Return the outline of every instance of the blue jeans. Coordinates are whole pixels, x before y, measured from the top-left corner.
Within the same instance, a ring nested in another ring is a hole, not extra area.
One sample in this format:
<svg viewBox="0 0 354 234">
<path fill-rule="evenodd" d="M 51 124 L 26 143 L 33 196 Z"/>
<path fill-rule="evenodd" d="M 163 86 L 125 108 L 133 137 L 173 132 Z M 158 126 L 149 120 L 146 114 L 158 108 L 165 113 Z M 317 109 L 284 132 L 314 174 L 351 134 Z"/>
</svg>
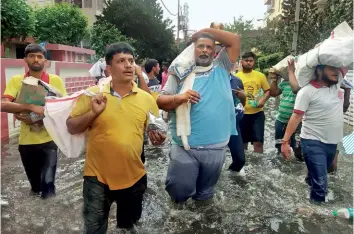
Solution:
<svg viewBox="0 0 354 234">
<path fill-rule="evenodd" d="M 195 200 L 207 200 L 213 197 L 214 193 L 214 189 L 222 170 L 226 155 L 226 147 L 214 148 L 192 148 L 187 151 L 182 147 L 178 145 L 171 145 L 170 162 L 167 174 L 166 183 L 166 190 L 174 201 L 178 203 L 183 202 L 191 198 Z"/>
<path fill-rule="evenodd" d="M 238 127 L 238 123 L 236 126 L 239 134 L 230 136 L 230 139 L 228 145 L 232 158 L 232 163 L 229 167 L 229 171 L 230 170 L 238 172 L 242 169 L 245 164 L 245 156 L 244 147 L 243 143 L 239 126 Z"/>
<path fill-rule="evenodd" d="M 310 197 L 311 200 L 319 202 L 324 202 L 328 187 L 327 170 L 331 165 L 334 159 L 336 152 L 337 144 L 329 144 L 323 143 L 317 140 L 311 140 L 301 138 L 301 143 L 303 155 L 308 169 L 309 184 L 311 188 Z"/>
</svg>

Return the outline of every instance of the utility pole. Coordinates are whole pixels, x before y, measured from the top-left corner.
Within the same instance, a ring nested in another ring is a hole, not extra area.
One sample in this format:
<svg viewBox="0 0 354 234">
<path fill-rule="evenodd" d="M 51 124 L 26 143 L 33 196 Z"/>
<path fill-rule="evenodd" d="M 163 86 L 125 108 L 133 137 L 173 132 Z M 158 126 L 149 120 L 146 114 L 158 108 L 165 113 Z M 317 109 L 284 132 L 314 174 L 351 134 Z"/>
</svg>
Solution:
<svg viewBox="0 0 354 234">
<path fill-rule="evenodd" d="M 295 22 L 293 38 L 292 47 L 292 52 L 295 54 L 293 55 L 297 55 L 297 45 L 299 30 L 299 21 L 300 5 L 300 0 L 296 0 L 296 4 L 295 17 Z"/>
<path fill-rule="evenodd" d="M 177 48 L 179 48 L 180 41 L 179 37 L 180 25 L 180 0 L 178 0 L 178 7 L 177 22 Z"/>
</svg>

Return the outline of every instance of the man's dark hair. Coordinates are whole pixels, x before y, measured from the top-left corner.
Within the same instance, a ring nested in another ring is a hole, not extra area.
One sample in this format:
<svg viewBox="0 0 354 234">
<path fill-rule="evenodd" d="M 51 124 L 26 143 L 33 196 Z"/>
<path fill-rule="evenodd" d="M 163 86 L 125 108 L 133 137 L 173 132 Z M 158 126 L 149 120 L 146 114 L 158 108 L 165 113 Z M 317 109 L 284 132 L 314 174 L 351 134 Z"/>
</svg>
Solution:
<svg viewBox="0 0 354 234">
<path fill-rule="evenodd" d="M 121 53 L 126 54 L 130 54 L 134 57 L 135 57 L 133 48 L 130 44 L 123 42 L 118 42 L 120 43 L 115 43 L 110 45 L 107 49 L 105 55 L 105 60 L 107 65 L 111 65 L 114 55 Z"/>
<path fill-rule="evenodd" d="M 196 38 L 196 42 L 200 39 L 202 38 L 206 38 L 211 40 L 215 43 L 216 42 L 215 38 L 212 34 L 208 33 L 204 33 L 206 32 L 202 33 Z"/>
<path fill-rule="evenodd" d="M 192 44 L 193 42 L 194 41 L 190 40 L 186 43 L 186 48 Z"/>
<path fill-rule="evenodd" d="M 256 59 L 256 55 L 252 52 L 247 52 L 242 55 L 242 59 L 248 58 L 251 57 L 254 59 Z"/>
<path fill-rule="evenodd" d="M 44 56 L 45 57 L 47 56 L 47 52 L 46 49 L 45 49 L 39 45 L 35 43 L 30 43 L 32 44 L 27 45 L 25 49 L 25 57 L 27 57 L 29 53 L 42 53 Z"/>
<path fill-rule="evenodd" d="M 325 65 L 317 65 L 315 69 L 315 79 L 316 81 L 320 81 L 321 79 L 320 75 L 319 77 L 319 72 L 320 70 L 322 74 L 324 73 Z"/>
<path fill-rule="evenodd" d="M 169 63 L 167 62 L 163 62 L 162 65 L 167 67 L 168 68 L 169 67 Z"/>
<path fill-rule="evenodd" d="M 158 63 L 158 61 L 154 59 L 148 59 L 145 64 L 145 69 L 146 73 L 150 73 L 154 67 L 156 67 Z"/>
</svg>

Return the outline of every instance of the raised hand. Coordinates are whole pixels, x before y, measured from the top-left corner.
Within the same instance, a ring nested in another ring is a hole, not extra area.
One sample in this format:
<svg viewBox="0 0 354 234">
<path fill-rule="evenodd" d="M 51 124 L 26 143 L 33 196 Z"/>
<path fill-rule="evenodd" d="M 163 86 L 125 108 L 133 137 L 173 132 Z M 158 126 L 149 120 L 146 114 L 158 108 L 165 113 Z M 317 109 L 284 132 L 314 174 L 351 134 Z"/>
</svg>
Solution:
<svg viewBox="0 0 354 234">
<path fill-rule="evenodd" d="M 105 107 L 106 107 L 107 99 L 101 92 L 94 97 L 92 98 L 91 105 L 91 109 L 94 114 L 98 116 L 100 114 L 104 111 Z"/>
</svg>

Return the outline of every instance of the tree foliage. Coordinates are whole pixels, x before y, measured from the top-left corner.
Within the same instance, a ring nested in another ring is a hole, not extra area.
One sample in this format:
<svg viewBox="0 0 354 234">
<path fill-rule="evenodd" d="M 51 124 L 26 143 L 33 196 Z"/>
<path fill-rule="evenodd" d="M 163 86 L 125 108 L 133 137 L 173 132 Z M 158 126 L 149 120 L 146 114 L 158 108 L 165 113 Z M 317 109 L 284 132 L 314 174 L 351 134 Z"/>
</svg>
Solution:
<svg viewBox="0 0 354 234">
<path fill-rule="evenodd" d="M 38 8 L 35 12 L 35 16 L 37 20 L 35 26 L 35 37 L 39 42 L 46 41 L 51 43 L 64 44 L 68 45 L 77 46 L 87 33 L 87 19 L 85 15 L 80 11 L 80 9 L 70 4 L 65 3 L 61 3 L 50 6 L 47 6 L 43 8 Z"/>
<path fill-rule="evenodd" d="M 316 4 L 317 0 L 307 0 L 305 1 L 301 1 L 300 6 L 300 15 L 298 39 L 298 44 L 297 46 L 299 54 L 306 52 L 314 47 L 318 43 L 330 36 L 330 32 L 339 24 L 344 21 L 347 21 L 350 26 L 353 27 L 353 13 L 352 15 L 353 4 L 353 0 L 328 0 L 322 11 L 319 5 Z M 276 35 L 278 43 L 281 45 L 281 49 L 285 54 L 289 54 L 291 50 L 292 41 L 295 24 L 295 12 L 296 0 L 283 0 L 282 6 L 283 8 L 283 15 L 281 21 L 278 22 Z"/>
<path fill-rule="evenodd" d="M 258 31 L 253 29 L 253 20 L 245 20 L 242 15 L 238 18 L 234 18 L 232 23 L 226 23 L 224 28 L 225 30 L 230 32 L 239 34 L 241 38 L 241 53 L 243 53 L 251 50 L 256 47 L 257 43 L 257 36 Z"/>
<path fill-rule="evenodd" d="M 353 30 L 353 11 L 352 13 L 353 5 L 353 1 L 351 0 L 333 0 L 331 1 L 327 1 L 323 11 L 321 12 L 320 21 L 321 30 L 321 34 L 320 36 L 322 40 L 328 38 L 332 30 L 338 25 L 344 21 L 346 21 Z"/>
<path fill-rule="evenodd" d="M 102 21 L 110 23 L 113 25 L 124 35 L 135 40 L 134 46 L 139 57 L 144 58 L 150 57 L 159 60 L 171 60 L 176 56 L 177 50 L 174 40 L 173 28 L 171 25 L 171 19 L 163 20 L 163 10 L 156 0 L 112 0 L 107 2 L 107 6 L 103 11 L 102 15 L 97 16 L 97 24 L 100 24 Z"/>
<path fill-rule="evenodd" d="M 28 36 L 31 36 L 34 31 L 34 18 L 32 8 L 28 6 L 25 0 L 6 0 L 1 2 L 1 41 L 4 42 L 5 40 L 13 38 L 24 39 Z"/>
<path fill-rule="evenodd" d="M 125 36 L 113 25 L 109 23 L 104 21 L 100 21 L 100 22 L 95 24 L 92 28 L 90 32 L 90 45 L 92 49 L 96 51 L 96 56 L 100 58 L 103 57 L 107 46 L 113 43 L 120 42 L 127 42 L 133 45 L 134 41 L 134 40 L 130 39 Z"/>
</svg>

